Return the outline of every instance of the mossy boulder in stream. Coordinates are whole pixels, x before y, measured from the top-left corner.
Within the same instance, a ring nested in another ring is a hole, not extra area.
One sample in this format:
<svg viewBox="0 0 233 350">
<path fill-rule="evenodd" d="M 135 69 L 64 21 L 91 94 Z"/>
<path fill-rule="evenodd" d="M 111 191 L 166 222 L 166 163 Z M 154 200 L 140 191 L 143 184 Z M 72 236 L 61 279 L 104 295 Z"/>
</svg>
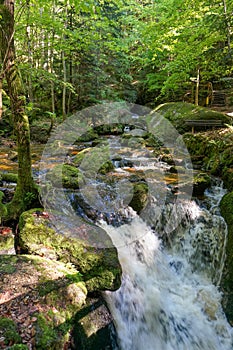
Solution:
<svg viewBox="0 0 233 350">
<path fill-rule="evenodd" d="M 74 166 L 67 164 L 61 164 L 57 165 L 46 174 L 46 180 L 50 181 L 53 186 L 58 187 L 63 186 L 64 188 L 68 188 L 75 189 L 79 188 L 79 182 L 81 178 L 81 175 L 78 169 Z"/>
<path fill-rule="evenodd" d="M 79 227 L 74 227 L 73 230 L 80 231 L 84 239 L 81 240 L 79 235 L 74 232 L 74 238 L 69 235 L 57 233 L 51 225 L 50 220 L 37 215 L 38 211 L 31 210 L 21 215 L 19 224 L 20 232 L 17 238 L 18 251 L 25 253 L 44 256 L 68 263 L 72 263 L 83 276 L 83 278 L 89 291 L 104 290 L 115 290 L 120 287 L 121 279 L 121 267 L 118 258 L 117 251 L 113 246 L 110 238 L 105 231 L 92 225 L 88 225 L 84 223 Z M 92 246 L 85 237 L 90 236 L 97 240 L 102 239 L 100 247 Z M 103 243 L 107 243 L 106 247 Z"/>
<path fill-rule="evenodd" d="M 129 204 L 129 206 L 133 208 L 138 214 L 145 208 L 148 201 L 148 193 L 149 189 L 147 183 L 143 182 L 137 182 L 133 184 L 133 195 L 132 199 Z"/>
<path fill-rule="evenodd" d="M 225 195 L 222 199 L 220 205 L 221 213 L 225 220 L 227 224 L 228 228 L 228 236 L 226 248 L 226 261 L 223 273 L 221 284 L 224 293 L 223 298 L 223 307 L 226 314 L 228 320 L 233 327 L 233 192 L 232 192 Z"/>
</svg>

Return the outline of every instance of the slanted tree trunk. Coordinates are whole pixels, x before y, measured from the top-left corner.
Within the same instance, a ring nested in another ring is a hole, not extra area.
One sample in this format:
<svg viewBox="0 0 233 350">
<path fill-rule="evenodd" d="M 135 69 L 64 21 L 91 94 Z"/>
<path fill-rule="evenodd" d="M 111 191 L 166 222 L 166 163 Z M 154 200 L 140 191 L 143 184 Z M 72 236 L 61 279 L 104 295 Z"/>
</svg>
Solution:
<svg viewBox="0 0 233 350">
<path fill-rule="evenodd" d="M 32 177 L 30 145 L 30 135 L 28 118 L 25 112 L 25 95 L 20 75 L 15 62 L 14 30 L 14 0 L 0 0 L 0 15 L 1 19 L 0 34 L 0 47 L 4 72 L 8 87 L 8 92 L 10 99 L 12 114 L 13 115 L 14 131 L 17 139 L 18 155 L 18 180 L 15 194 L 12 201 L 8 204 L 8 218 L 17 217 L 23 211 L 28 208 L 37 197 L 37 190 Z"/>
</svg>

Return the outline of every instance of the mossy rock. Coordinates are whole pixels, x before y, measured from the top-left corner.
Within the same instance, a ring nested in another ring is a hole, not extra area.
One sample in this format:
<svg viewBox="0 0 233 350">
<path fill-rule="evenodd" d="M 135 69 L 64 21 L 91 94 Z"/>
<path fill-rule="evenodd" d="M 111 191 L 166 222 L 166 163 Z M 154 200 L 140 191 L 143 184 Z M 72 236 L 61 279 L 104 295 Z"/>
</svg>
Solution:
<svg viewBox="0 0 233 350">
<path fill-rule="evenodd" d="M 145 183 L 143 182 L 133 183 L 133 197 L 129 204 L 129 206 L 133 208 L 138 214 L 145 208 L 148 201 L 148 185 Z"/>
<path fill-rule="evenodd" d="M 226 248 L 226 260 L 222 278 L 221 283 L 221 287 L 223 291 L 223 307 L 227 317 L 228 321 L 233 327 L 233 192 L 230 192 L 223 197 L 220 204 L 221 213 L 225 220 L 227 224 L 228 228 L 228 236 Z"/>
<path fill-rule="evenodd" d="M 86 148 L 82 150 L 74 157 L 73 162 L 73 164 L 76 166 L 80 166 L 81 163 L 87 154 L 88 153 L 91 151 L 91 148 Z"/>
<path fill-rule="evenodd" d="M 97 173 L 104 175 L 113 170 L 114 170 L 114 166 L 112 162 L 110 160 L 106 160 L 105 154 L 107 157 L 108 155 L 108 146 L 102 144 L 100 148 L 94 149 L 96 148 L 88 148 L 81 151 L 76 155 L 73 161 L 73 163 L 81 169 L 82 168 L 83 173 L 87 172 L 89 177 L 91 173 L 94 179 Z M 104 156 L 105 157 L 101 158 L 103 154 Z"/>
<path fill-rule="evenodd" d="M 8 182 L 17 183 L 18 177 L 18 175 L 14 173 L 10 173 L 0 172 L 0 181 L 4 181 Z"/>
<path fill-rule="evenodd" d="M 94 140 L 98 138 L 98 134 L 92 129 L 91 129 L 87 131 L 82 135 L 78 137 L 76 143 L 85 142 L 89 142 Z"/>
<path fill-rule="evenodd" d="M 185 134 L 183 137 L 185 143 L 191 156 L 191 157 L 195 167 L 197 163 L 199 167 L 205 171 L 207 171 L 211 174 L 222 178 L 226 187 L 231 191 L 233 188 L 233 175 L 232 177 L 233 169 L 233 135 L 232 131 L 228 127 L 222 132 L 214 131 L 195 134 Z"/>
<path fill-rule="evenodd" d="M 225 186 L 231 191 L 233 191 L 233 167 L 229 168 L 225 168 L 223 169 L 223 173 L 222 175 Z M 233 159 L 233 156 L 232 157 Z"/>
<path fill-rule="evenodd" d="M 94 128 L 95 132 L 99 135 L 118 135 L 123 133 L 124 129 L 124 125 L 120 123 L 114 123 L 112 124 L 105 124 L 97 126 Z"/>
<path fill-rule="evenodd" d="M 198 196 L 203 195 L 205 190 L 209 187 L 210 187 L 211 183 L 211 177 L 206 173 L 205 173 L 202 172 L 195 175 L 194 174 L 193 185 L 193 196 Z"/>
<path fill-rule="evenodd" d="M 93 237 L 95 241 L 102 239 L 102 243 L 100 248 L 96 248 L 90 245 L 86 240 L 82 240 L 78 238 L 69 238 L 62 234 L 55 232 L 55 229 L 51 228 L 51 224 L 49 220 L 34 216 L 34 210 L 31 210 L 21 215 L 19 223 L 20 232 L 17 241 L 21 251 L 25 253 L 39 255 L 45 255 L 58 260 L 68 263 L 72 263 L 83 276 L 89 291 L 100 290 L 115 290 L 120 287 L 121 279 L 121 267 L 118 260 L 117 250 L 113 246 L 109 237 L 104 230 L 98 228 L 93 225 L 89 226 L 83 221 L 83 225 L 80 229 L 83 235 L 87 235 Z M 74 230 L 79 229 L 75 226 Z M 107 249 L 105 244 L 107 241 Z"/>
<path fill-rule="evenodd" d="M 158 106 L 153 112 L 157 112 L 170 121 L 177 130 L 178 132 L 182 133 L 190 131 L 190 127 L 184 124 L 184 120 L 207 120 L 212 119 L 221 120 L 223 123 L 230 124 L 230 118 L 226 115 L 220 112 L 214 111 L 208 108 L 203 107 L 184 102 L 170 102 Z M 205 130 L 204 126 L 201 130 Z"/>
<path fill-rule="evenodd" d="M 149 133 L 145 138 L 145 145 L 146 147 L 150 147 L 155 149 L 161 149 L 159 148 L 163 145 L 161 141 L 156 137 L 152 134 Z"/>
<path fill-rule="evenodd" d="M 79 182 L 81 178 L 81 174 L 78 169 L 74 166 L 67 164 L 60 164 L 58 165 L 57 165 L 46 174 L 46 179 L 51 182 L 53 186 L 57 187 L 62 186 L 66 188 L 76 189 L 79 188 Z"/>
<path fill-rule="evenodd" d="M 114 170 L 114 166 L 112 162 L 110 160 L 106 162 L 105 162 L 100 168 L 98 172 L 99 173 L 102 175 L 105 175 L 110 172 Z"/>
</svg>

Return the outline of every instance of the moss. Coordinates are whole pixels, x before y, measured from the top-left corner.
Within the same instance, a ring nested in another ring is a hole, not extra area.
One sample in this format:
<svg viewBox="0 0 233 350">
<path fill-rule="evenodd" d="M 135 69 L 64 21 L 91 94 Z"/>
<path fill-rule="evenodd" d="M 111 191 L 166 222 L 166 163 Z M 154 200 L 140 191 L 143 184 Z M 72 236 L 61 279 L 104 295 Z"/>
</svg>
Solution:
<svg viewBox="0 0 233 350">
<path fill-rule="evenodd" d="M 0 235 L 0 250 L 7 250 L 14 247 L 14 238 L 13 234 L 9 233 L 11 234 L 4 235 Z"/>
<path fill-rule="evenodd" d="M 47 349 L 56 350 L 60 350 L 62 347 L 62 339 L 59 339 L 56 331 L 53 326 L 53 324 L 50 320 L 46 319 L 44 315 L 43 314 L 39 314 L 35 316 L 37 316 L 36 329 L 35 341 L 36 349 L 41 350 Z"/>
<path fill-rule="evenodd" d="M 7 318 L 1 317 L 0 318 L 0 334 L 3 339 L 5 345 L 11 345 L 17 343 L 21 343 L 21 338 L 17 331 L 17 329 L 15 323 L 11 320 Z"/>
<path fill-rule="evenodd" d="M 134 184 L 133 193 L 133 197 L 129 204 L 138 214 L 144 209 L 147 203 L 148 199 L 148 185 L 145 183 L 140 183 L 140 182 Z"/>
<path fill-rule="evenodd" d="M 76 166 L 80 166 L 80 165 L 82 161 L 85 157 L 87 154 L 88 153 L 91 151 L 91 148 L 87 148 L 85 149 L 84 149 L 77 154 L 73 160 L 73 162 L 75 165 Z"/>
<path fill-rule="evenodd" d="M 100 167 L 100 168 L 98 172 L 103 175 L 107 174 L 109 172 L 114 170 L 114 166 L 112 162 L 110 160 L 106 162 Z"/>
<path fill-rule="evenodd" d="M 224 293 L 223 300 L 223 307 L 226 314 L 227 318 L 231 325 L 233 325 L 233 192 L 232 192 L 225 195 L 221 200 L 220 205 L 221 213 L 225 220 L 227 224 L 228 228 L 228 238 L 226 248 L 226 261 L 223 273 L 221 284 Z"/>
<path fill-rule="evenodd" d="M 96 131 L 98 135 L 115 135 L 122 134 L 124 129 L 124 124 L 112 123 L 114 124 L 108 124 L 100 125 L 95 127 L 95 131 Z"/>
<path fill-rule="evenodd" d="M 117 250 L 114 248 L 95 248 L 90 246 L 88 242 L 86 243 L 78 239 L 68 238 L 63 235 L 56 233 L 53 229 L 49 227 L 49 221 L 44 219 L 33 216 L 33 210 L 21 214 L 19 223 L 20 233 L 18 239 L 18 244 L 24 253 L 39 255 L 44 255 L 46 251 L 53 257 L 65 263 L 70 263 L 74 265 L 79 272 L 83 275 L 83 278 L 86 282 L 92 280 L 92 283 L 87 284 L 89 291 L 96 290 L 103 290 L 107 289 L 114 290 L 120 287 L 121 268 L 118 259 Z M 101 231 L 101 234 L 107 235 L 106 233 Z M 105 238 L 109 240 L 108 236 Z"/>
<path fill-rule="evenodd" d="M 76 142 L 76 143 L 81 142 L 89 142 L 94 140 L 98 138 L 98 134 L 92 129 L 91 129 L 87 131 L 83 135 L 79 136 Z"/>
<path fill-rule="evenodd" d="M 224 114 L 220 112 L 214 111 L 208 108 L 193 105 L 193 104 L 182 102 L 171 102 L 160 105 L 153 111 L 157 112 L 170 121 L 181 134 L 185 132 L 190 131 L 190 127 L 185 125 L 184 120 L 204 120 L 213 119 L 222 120 L 223 123 L 230 123 L 230 118 Z"/>
<path fill-rule="evenodd" d="M 8 349 L 11 350 L 28 350 L 28 346 L 27 346 L 23 344 L 16 344 L 12 346 Z"/>
<path fill-rule="evenodd" d="M 229 190 L 233 190 L 233 175 L 232 177 L 233 169 L 233 148 L 232 144 L 233 140 L 233 134 L 230 129 L 226 129 L 220 133 L 216 131 L 194 134 L 186 134 L 183 138 L 193 161 L 194 165 L 199 167 L 213 175 L 217 176 L 222 177 L 225 185 Z"/>
<path fill-rule="evenodd" d="M 58 164 L 60 165 L 56 165 L 51 171 L 50 170 L 46 176 L 46 179 L 50 181 L 55 186 L 63 186 L 66 188 L 70 188 L 75 189 L 79 187 L 79 183 L 81 175 L 78 169 L 74 166 L 66 164 Z"/>
<path fill-rule="evenodd" d="M 17 268 L 17 258 L 16 256 L 6 255 L 0 255 L 0 274 L 11 274 L 15 272 Z"/>
<path fill-rule="evenodd" d="M 17 183 L 18 177 L 18 175 L 13 173 L 6 173 L 0 172 L 0 181 L 4 181 L 8 182 Z"/>
<path fill-rule="evenodd" d="M 209 187 L 210 187 L 211 183 L 211 177 L 206 173 L 205 173 L 202 172 L 195 175 L 193 181 L 193 195 L 196 196 L 203 195 L 205 190 Z"/>
<path fill-rule="evenodd" d="M 3 217 L 3 220 L 7 215 L 7 206 L 2 203 L 3 198 L 4 196 L 4 194 L 1 190 L 0 193 L 0 225 Z"/>
<path fill-rule="evenodd" d="M 225 168 L 223 169 L 223 173 L 222 175 L 224 183 L 229 190 L 232 191 L 233 189 L 233 167 L 231 168 Z"/>
</svg>

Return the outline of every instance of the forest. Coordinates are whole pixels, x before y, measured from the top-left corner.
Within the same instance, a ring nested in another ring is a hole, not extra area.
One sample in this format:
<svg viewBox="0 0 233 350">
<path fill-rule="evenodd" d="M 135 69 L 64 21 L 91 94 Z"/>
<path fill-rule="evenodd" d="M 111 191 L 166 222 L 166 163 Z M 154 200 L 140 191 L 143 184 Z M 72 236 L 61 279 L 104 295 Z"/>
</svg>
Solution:
<svg viewBox="0 0 233 350">
<path fill-rule="evenodd" d="M 46 0 L 0 0 L 0 349 L 141 350 L 146 344 L 148 349 L 201 350 L 230 350 L 233 343 L 233 66 L 233 1 L 229 0 Z M 184 290 L 188 291 L 189 309 L 174 299 L 173 285 L 166 286 L 169 280 L 178 285 L 182 274 L 182 288 L 177 293 L 185 300 Z M 158 280 L 159 298 L 149 296 L 147 290 L 152 279 Z M 164 266 L 171 257 L 165 274 L 161 277 L 156 258 L 161 252 Z M 175 312 L 163 307 L 165 293 L 177 307 Z M 206 344 L 200 328 L 208 332 Z M 151 316 L 149 311 L 155 307 L 158 313 Z M 161 332 L 151 331 L 156 323 Z M 127 297 L 132 300 L 133 307 L 128 307 Z M 141 322 L 144 316 L 146 327 L 144 331 Z M 191 323 L 186 312 L 194 315 Z M 154 262 L 148 260 L 153 250 Z M 126 254 L 121 247 L 130 247 Z M 135 293 L 143 299 L 134 299 Z M 143 311 L 139 305 L 146 305 Z"/>
</svg>

